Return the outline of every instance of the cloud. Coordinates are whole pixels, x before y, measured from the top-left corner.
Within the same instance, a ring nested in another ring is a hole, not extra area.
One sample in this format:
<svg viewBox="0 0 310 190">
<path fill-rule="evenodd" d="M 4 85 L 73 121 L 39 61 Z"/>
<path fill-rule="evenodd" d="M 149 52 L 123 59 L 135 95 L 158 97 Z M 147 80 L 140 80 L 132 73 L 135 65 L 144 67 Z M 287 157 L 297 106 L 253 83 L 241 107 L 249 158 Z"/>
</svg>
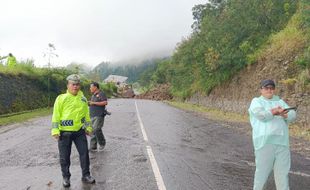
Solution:
<svg viewBox="0 0 310 190">
<path fill-rule="evenodd" d="M 94 0 L 90 1 L 80 0 L 51 0 L 47 1 L 37 0 L 20 1 L 18 0 L 5 0 L 0 13 L 0 22 L 2 26 L 0 32 L 0 55 L 12 52 L 20 59 L 35 58 L 35 64 L 41 66 L 45 65 L 46 60 L 42 57 L 44 51 L 47 47 L 48 43 L 53 43 L 56 47 L 59 58 L 54 60 L 54 66 L 65 66 L 73 61 L 80 62 L 84 62 L 92 66 L 96 65 L 103 61 L 117 61 L 149 55 L 167 54 L 171 54 L 177 42 L 181 41 L 182 37 L 188 36 L 191 32 L 192 16 L 191 10 L 194 5 L 207 2 L 200 0 L 130 0 Z"/>
</svg>

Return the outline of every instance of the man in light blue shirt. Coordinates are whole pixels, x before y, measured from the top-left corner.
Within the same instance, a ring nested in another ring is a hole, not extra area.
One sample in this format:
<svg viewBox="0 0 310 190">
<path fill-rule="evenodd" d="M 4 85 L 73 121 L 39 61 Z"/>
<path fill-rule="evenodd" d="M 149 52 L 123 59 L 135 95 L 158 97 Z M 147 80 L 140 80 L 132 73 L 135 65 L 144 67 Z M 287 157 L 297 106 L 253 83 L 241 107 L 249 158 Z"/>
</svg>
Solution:
<svg viewBox="0 0 310 190">
<path fill-rule="evenodd" d="M 275 95 L 275 84 L 273 80 L 266 79 L 266 80 L 261 81 L 260 89 L 261 97 L 255 97 L 252 101 L 249 110 L 250 120 L 252 128 L 252 136 L 255 153 L 255 158 L 256 168 L 254 180 L 254 190 L 262 190 L 272 169 L 274 170 L 274 176 L 277 190 L 289 190 L 288 175 L 290 168 L 290 164 L 289 135 L 288 124 L 296 119 L 296 112 L 294 109 L 288 110 L 285 109 L 290 107 L 281 99 Z"/>
</svg>

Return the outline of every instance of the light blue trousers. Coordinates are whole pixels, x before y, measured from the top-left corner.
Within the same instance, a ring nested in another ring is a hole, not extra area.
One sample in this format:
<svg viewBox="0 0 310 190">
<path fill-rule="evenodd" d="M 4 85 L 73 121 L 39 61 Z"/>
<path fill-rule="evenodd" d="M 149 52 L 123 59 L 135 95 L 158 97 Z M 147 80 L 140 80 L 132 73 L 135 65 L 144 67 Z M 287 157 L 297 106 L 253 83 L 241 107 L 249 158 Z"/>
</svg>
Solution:
<svg viewBox="0 0 310 190">
<path fill-rule="evenodd" d="M 254 185 L 253 190 L 262 190 L 273 168 L 274 171 L 274 177 L 277 190 L 289 190 L 289 186 L 288 177 L 291 162 L 290 153 L 289 147 L 278 145 L 268 144 L 260 149 L 255 151 L 255 158 L 256 168 L 254 180 Z"/>
</svg>

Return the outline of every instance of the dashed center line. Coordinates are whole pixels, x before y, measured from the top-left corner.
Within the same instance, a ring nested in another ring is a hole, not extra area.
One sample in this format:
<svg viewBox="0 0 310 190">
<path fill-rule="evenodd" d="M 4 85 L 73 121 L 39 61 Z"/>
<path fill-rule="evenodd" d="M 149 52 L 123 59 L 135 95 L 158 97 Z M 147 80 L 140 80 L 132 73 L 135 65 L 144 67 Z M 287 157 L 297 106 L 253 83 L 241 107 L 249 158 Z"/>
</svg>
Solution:
<svg viewBox="0 0 310 190">
<path fill-rule="evenodd" d="M 146 145 L 147 152 L 149 157 L 152 168 L 155 178 L 157 184 L 158 190 L 166 190 L 166 188 L 161 174 L 158 166 L 154 155 L 152 149 L 150 145 Z M 141 130 L 143 137 L 144 140 L 147 144 L 148 142 L 148 138 L 146 133 L 145 130 L 143 123 L 140 116 L 136 100 L 135 103 L 135 105 L 138 119 Z"/>
<path fill-rule="evenodd" d="M 135 105 L 138 119 L 140 126 L 144 141 L 148 142 L 148 138 L 145 131 L 144 126 L 141 119 L 137 105 L 136 101 L 135 100 Z"/>
</svg>

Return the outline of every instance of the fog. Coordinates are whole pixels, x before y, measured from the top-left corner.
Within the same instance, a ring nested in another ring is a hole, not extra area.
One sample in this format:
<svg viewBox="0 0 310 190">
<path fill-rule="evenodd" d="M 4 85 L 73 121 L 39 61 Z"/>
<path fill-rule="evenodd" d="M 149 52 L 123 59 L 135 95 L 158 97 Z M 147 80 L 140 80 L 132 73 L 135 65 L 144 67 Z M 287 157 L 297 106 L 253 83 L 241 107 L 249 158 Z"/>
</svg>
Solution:
<svg viewBox="0 0 310 190">
<path fill-rule="evenodd" d="M 171 55 L 177 43 L 185 37 L 189 36 L 191 32 L 192 16 L 192 7 L 197 4 L 202 4 L 207 2 L 200 0 L 94 0 L 89 1 L 81 0 L 30 0 L 26 1 L 16 0 L 1 0 L 0 22 L 1 26 L 0 33 L 0 56 L 4 56 L 11 52 L 16 56 L 17 60 L 34 59 L 36 66 L 47 66 L 47 59 L 43 56 L 51 42 L 57 49 L 53 52 L 59 56 L 51 59 L 52 66 L 65 66 L 72 62 L 85 63 L 89 66 L 93 67 L 103 61 L 108 62 L 126 62 L 126 60 L 138 60 L 155 57 Z"/>
</svg>

